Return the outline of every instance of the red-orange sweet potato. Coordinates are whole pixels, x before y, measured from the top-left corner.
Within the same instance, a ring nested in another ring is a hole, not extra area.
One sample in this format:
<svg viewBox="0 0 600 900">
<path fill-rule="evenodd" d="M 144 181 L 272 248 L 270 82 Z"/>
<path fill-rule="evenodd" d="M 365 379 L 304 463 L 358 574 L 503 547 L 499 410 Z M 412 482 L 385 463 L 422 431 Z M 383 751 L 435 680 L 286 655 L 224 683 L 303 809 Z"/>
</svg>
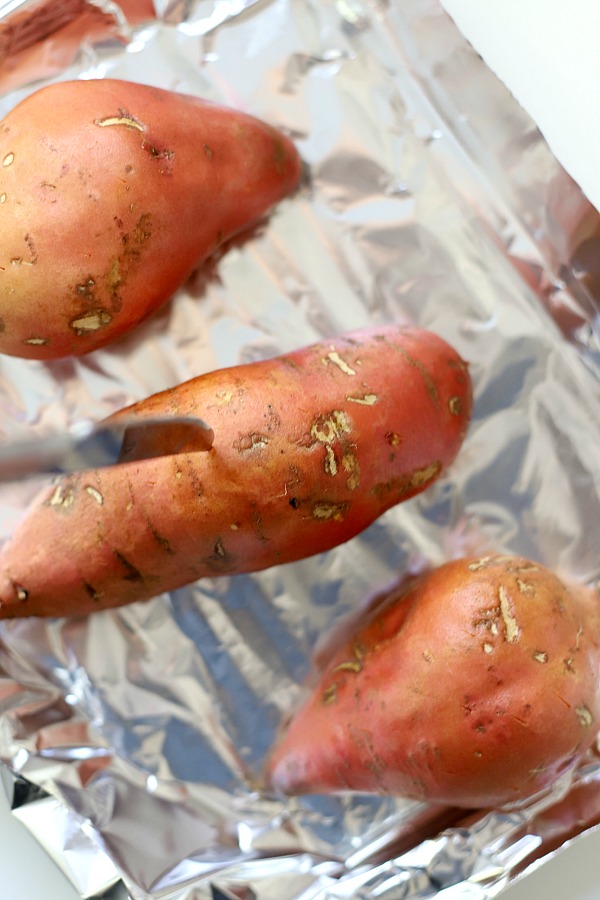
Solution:
<svg viewBox="0 0 600 900">
<path fill-rule="evenodd" d="M 0 555 L 0 617 L 83 613 L 148 598 L 205 576 L 253 571 L 310 556 L 343 543 L 367 527 L 387 509 L 427 488 L 445 469 L 458 453 L 471 415 L 471 387 L 467 366 L 447 343 L 429 331 L 391 326 L 369 328 L 316 344 L 281 357 L 206 374 L 121 411 L 127 417 L 168 413 L 197 415 L 208 421 L 216 434 L 212 450 L 138 461 L 66 477 L 50 488 L 31 509 Z"/>
<path fill-rule="evenodd" d="M 112 78 L 55 83 L 30 95 L 9 112 L 0 125 L 0 352 L 23 357 L 50 358 L 82 354 L 104 345 L 135 326 L 168 299 L 194 269 L 229 238 L 256 223 L 280 200 L 296 188 L 301 172 L 300 158 L 289 138 L 252 116 L 192 97 Z"/>
<path fill-rule="evenodd" d="M 505 805 L 537 794 L 573 766 L 594 741 L 600 727 L 600 606 L 596 594 L 567 586 L 546 568 L 523 558 L 498 556 L 455 560 L 382 596 L 332 655 L 304 705 L 292 716 L 267 764 L 267 777 L 271 787 L 286 793 L 317 793 L 348 789 L 396 795 L 473 808 Z"/>
</svg>

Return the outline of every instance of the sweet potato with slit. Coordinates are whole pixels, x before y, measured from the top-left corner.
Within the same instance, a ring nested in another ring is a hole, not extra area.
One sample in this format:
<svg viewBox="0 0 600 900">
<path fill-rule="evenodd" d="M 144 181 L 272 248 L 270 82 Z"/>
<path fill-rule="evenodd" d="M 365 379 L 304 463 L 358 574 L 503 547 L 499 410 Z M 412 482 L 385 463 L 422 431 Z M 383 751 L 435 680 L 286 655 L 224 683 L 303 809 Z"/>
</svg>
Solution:
<svg viewBox="0 0 600 900">
<path fill-rule="evenodd" d="M 136 461 L 135 446 L 123 465 L 66 476 L 48 488 L 34 504 L 0 554 L 0 617 L 85 613 L 151 597 L 204 577 L 254 571 L 318 554 L 354 537 L 392 506 L 423 491 L 446 470 L 461 446 L 471 415 L 471 385 L 467 365 L 443 339 L 425 330 L 388 325 L 353 332 L 271 359 L 208 373 L 128 407 L 107 421 L 165 414 L 200 416 L 214 429 L 214 444 L 208 452 L 184 445 L 180 454 Z"/>
<path fill-rule="evenodd" d="M 550 786 L 561 774 L 571 770 L 596 739 L 600 726 L 600 601 L 595 591 L 568 585 L 542 565 L 520 557 L 494 556 L 458 559 L 382 593 L 333 650 L 304 703 L 288 721 L 267 763 L 267 780 L 272 788 L 289 794 L 328 793 L 347 789 L 399 796 L 469 808 L 496 807 L 525 800 Z"/>
<path fill-rule="evenodd" d="M 33 93 L 11 110 L 0 124 L 0 353 L 44 359 L 83 354 L 109 343 L 150 315 L 180 287 L 194 268 L 223 247 L 224 242 L 254 225 L 299 184 L 301 160 L 291 140 L 269 125 L 245 113 L 190 96 L 116 79 L 91 79 L 55 83 Z"/>
</svg>

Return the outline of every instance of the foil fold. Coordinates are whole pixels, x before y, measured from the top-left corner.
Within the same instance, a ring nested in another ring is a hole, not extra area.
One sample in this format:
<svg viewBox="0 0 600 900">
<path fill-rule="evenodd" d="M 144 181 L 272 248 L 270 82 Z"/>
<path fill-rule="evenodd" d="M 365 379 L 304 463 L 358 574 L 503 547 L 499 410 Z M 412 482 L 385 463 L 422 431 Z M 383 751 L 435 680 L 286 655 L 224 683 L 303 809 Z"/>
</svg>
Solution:
<svg viewBox="0 0 600 900">
<path fill-rule="evenodd" d="M 447 475 L 423 495 L 391 511 L 358 538 L 326 555 L 250 576 L 207 580 L 142 604 L 81 619 L 13 622 L 0 628 L 0 758 L 19 781 L 44 792 L 15 811 L 39 838 L 54 829 L 62 846 L 51 847 L 83 898 L 122 881 L 133 900 L 325 900 L 421 897 L 492 899 L 515 878 L 600 822 L 600 767 L 594 750 L 573 775 L 519 810 L 465 812 L 405 800 L 352 794 L 284 800 L 263 791 L 262 764 L 286 714 L 300 701 L 319 643 L 343 617 L 396 575 L 467 552 L 516 552 L 539 559 L 566 576 L 592 584 L 600 578 L 593 524 L 600 519 L 598 295 L 594 264 L 599 217 L 554 159 L 533 124 L 474 53 L 435 0 L 406 0 L 401 7 L 374 0 L 180 0 L 46 4 L 25 2 L 0 5 L 0 106 L 4 112 L 39 85 L 64 78 L 119 77 L 200 95 L 250 111 L 290 133 L 298 144 L 308 173 L 301 188 L 244 242 L 196 273 L 165 308 L 119 344 L 83 358 L 46 363 L 0 358 L 2 439 L 39 435 L 113 410 L 210 369 L 264 358 L 370 322 L 411 321 L 440 333 L 470 362 L 475 388 L 475 414 L 463 451 Z M 37 479 L 1 488 L 0 538 L 6 538 L 40 483 Z"/>
</svg>

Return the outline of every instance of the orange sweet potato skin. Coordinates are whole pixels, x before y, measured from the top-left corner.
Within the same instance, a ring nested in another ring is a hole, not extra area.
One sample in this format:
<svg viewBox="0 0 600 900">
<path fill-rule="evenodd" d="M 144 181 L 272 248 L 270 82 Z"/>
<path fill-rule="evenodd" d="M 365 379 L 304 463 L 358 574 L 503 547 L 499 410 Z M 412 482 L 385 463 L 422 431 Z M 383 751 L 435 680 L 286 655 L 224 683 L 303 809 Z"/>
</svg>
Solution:
<svg viewBox="0 0 600 900">
<path fill-rule="evenodd" d="M 403 796 L 469 808 L 496 807 L 526 799 L 552 784 L 562 772 L 569 770 L 592 744 L 600 727 L 600 605 L 595 593 L 568 587 L 548 569 L 520 557 L 486 557 L 454 560 L 380 598 L 364 619 L 333 653 L 306 702 L 291 719 L 267 762 L 267 779 L 272 788 L 291 794 L 329 792 L 348 789 Z"/>
<path fill-rule="evenodd" d="M 109 343 L 148 316 L 172 295 L 194 268 L 234 235 L 254 224 L 298 185 L 302 163 L 290 139 L 252 116 L 192 97 L 113 78 L 58 82 L 32 93 L 7 114 L 0 126 L 0 353 L 44 359 L 83 354 Z"/>
<path fill-rule="evenodd" d="M 360 533 L 387 509 L 425 489 L 448 467 L 461 446 L 471 415 L 471 385 L 467 366 L 446 342 L 430 332 L 388 325 L 354 332 L 272 359 L 210 373 L 123 410 L 121 415 L 142 417 L 162 413 L 198 415 L 208 421 L 216 434 L 213 449 L 127 463 L 116 468 L 80 473 L 61 479 L 34 504 L 0 555 L 0 617 L 83 613 L 144 599 L 207 576 L 254 571 L 326 551 Z"/>
</svg>

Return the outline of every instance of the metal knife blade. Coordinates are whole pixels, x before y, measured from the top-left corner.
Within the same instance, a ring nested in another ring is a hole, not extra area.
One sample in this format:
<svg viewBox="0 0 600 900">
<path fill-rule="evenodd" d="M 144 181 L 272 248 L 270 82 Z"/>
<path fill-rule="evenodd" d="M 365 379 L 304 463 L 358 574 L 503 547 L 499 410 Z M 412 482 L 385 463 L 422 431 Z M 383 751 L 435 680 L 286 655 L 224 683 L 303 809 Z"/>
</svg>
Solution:
<svg viewBox="0 0 600 900">
<path fill-rule="evenodd" d="M 175 416 L 130 417 L 125 415 L 118 415 L 100 422 L 79 422 L 64 432 L 0 445 L 0 482 L 13 481 L 37 474 L 49 473 L 60 474 L 86 469 L 99 468 L 140 460 L 191 452 L 211 450 L 215 434 L 206 422 L 197 417 Z"/>
</svg>

